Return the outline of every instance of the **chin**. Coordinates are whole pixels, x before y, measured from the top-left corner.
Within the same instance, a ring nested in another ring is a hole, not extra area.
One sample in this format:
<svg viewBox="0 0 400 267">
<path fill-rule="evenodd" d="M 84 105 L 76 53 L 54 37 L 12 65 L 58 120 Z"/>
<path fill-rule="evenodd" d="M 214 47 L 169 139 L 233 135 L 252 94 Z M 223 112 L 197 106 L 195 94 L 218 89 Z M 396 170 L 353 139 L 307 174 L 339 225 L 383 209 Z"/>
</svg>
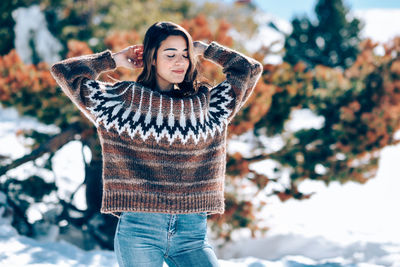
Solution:
<svg viewBox="0 0 400 267">
<path fill-rule="evenodd" d="M 185 80 L 183 79 L 174 79 L 174 80 L 170 82 L 174 84 L 179 84 L 183 82 Z"/>
</svg>

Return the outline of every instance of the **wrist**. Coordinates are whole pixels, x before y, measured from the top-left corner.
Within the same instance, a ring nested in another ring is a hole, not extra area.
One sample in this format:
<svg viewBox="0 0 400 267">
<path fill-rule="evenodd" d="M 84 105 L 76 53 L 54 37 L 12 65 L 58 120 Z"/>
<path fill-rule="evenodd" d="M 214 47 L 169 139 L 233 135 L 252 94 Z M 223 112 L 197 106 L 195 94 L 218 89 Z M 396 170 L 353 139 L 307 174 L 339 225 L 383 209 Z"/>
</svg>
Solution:
<svg viewBox="0 0 400 267">
<path fill-rule="evenodd" d="M 112 53 L 111 56 L 115 63 L 118 68 L 120 65 L 120 58 L 121 54 L 118 52 L 114 53 Z"/>
<path fill-rule="evenodd" d="M 197 56 L 201 55 L 203 56 L 205 52 L 209 45 L 201 41 L 195 41 L 193 44 L 194 48 L 194 52 Z"/>
</svg>

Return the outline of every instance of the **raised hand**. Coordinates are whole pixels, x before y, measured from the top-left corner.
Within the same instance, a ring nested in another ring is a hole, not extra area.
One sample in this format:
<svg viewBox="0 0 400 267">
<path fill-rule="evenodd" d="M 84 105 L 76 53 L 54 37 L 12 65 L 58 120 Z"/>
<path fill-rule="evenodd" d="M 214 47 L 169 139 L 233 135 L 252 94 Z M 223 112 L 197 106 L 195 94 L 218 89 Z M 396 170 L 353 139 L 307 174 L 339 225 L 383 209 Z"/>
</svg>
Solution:
<svg viewBox="0 0 400 267">
<path fill-rule="evenodd" d="M 194 55 L 197 56 L 202 56 L 207 48 L 208 46 L 207 44 L 201 41 L 195 41 L 193 42 L 194 50 Z"/>
<path fill-rule="evenodd" d="M 116 63 L 117 68 L 118 67 L 124 67 L 132 69 L 139 68 L 143 67 L 143 45 L 134 45 L 125 48 L 121 51 L 117 52 L 112 55 Z"/>
</svg>

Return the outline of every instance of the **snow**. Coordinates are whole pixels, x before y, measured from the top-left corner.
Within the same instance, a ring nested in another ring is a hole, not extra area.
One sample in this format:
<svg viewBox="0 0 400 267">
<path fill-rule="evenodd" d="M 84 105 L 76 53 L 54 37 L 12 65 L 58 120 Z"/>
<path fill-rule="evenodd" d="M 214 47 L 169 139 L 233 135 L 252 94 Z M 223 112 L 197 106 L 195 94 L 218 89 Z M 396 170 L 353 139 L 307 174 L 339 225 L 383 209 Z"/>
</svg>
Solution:
<svg viewBox="0 0 400 267">
<path fill-rule="evenodd" d="M 400 28 L 395 26 L 398 21 L 400 14 L 400 8 L 394 9 L 380 9 L 376 8 L 376 9 L 357 10 L 354 12 L 355 16 L 365 22 L 365 26 L 361 33 L 362 38 L 370 38 L 378 42 L 383 43 L 390 41 L 394 36 L 400 36 Z M 374 23 L 368 23 L 372 21 Z"/>
<path fill-rule="evenodd" d="M 253 239 L 243 239 L 225 247 L 220 253 L 226 258 L 251 256 L 270 260 L 279 259 L 291 255 L 299 255 L 317 261 L 328 260 L 332 263 L 336 261 L 341 264 L 372 264 L 384 266 L 400 266 L 400 232 L 397 228 L 400 224 L 400 216 L 396 213 L 395 208 L 400 201 L 400 195 L 396 193 L 400 185 L 399 173 L 400 169 L 398 162 L 400 155 L 400 145 L 386 148 L 382 151 L 379 170 L 376 177 L 364 185 L 353 183 L 342 185 L 334 182 L 327 187 L 320 183 L 314 182 L 307 182 L 300 187 L 301 191 L 318 192 L 311 199 L 300 201 L 291 200 L 282 203 L 276 199 L 268 202 L 263 212 L 270 230 L 265 238 Z"/>
<path fill-rule="evenodd" d="M 259 13 L 255 18 L 255 20 L 259 25 L 257 33 L 249 40 L 243 40 L 238 37 L 238 34 L 234 36 L 235 40 L 245 44 L 246 49 L 251 52 L 255 52 L 262 47 L 268 47 L 271 53 L 266 56 L 263 63 L 278 64 L 282 62 L 281 52 L 284 45 L 285 35 L 289 34 L 292 30 L 291 23 L 283 19 L 277 17 L 271 14 Z M 276 28 L 270 26 L 274 25 Z"/>
<path fill-rule="evenodd" d="M 45 18 L 38 5 L 33 5 L 27 8 L 22 7 L 15 10 L 12 13 L 13 18 L 16 22 L 14 30 L 15 34 L 15 47 L 19 56 L 20 56 L 23 62 L 27 64 L 32 63 L 32 56 L 33 52 L 29 42 L 32 40 L 37 54 L 41 60 L 50 63 L 54 63 L 60 60 L 60 56 L 58 55 L 62 48 L 61 43 L 49 32 Z"/>
<path fill-rule="evenodd" d="M 318 192 L 311 199 L 300 201 L 290 200 L 284 203 L 275 198 L 270 198 L 261 215 L 270 229 L 266 236 L 250 239 L 245 231 L 235 237 L 234 241 L 222 247 L 214 246 L 222 267 L 229 266 L 337 266 L 400 266 L 400 233 L 398 229 L 400 218 L 394 210 L 395 203 L 400 203 L 400 194 L 396 193 L 400 185 L 399 172 L 400 145 L 386 148 L 382 151 L 379 170 L 376 177 L 364 185 L 349 183 L 342 185 L 335 183 L 326 186 L 318 182 L 305 182 L 299 187 L 302 192 Z M 43 226 L 48 236 L 39 240 L 21 236 L 11 227 L 9 218 L 0 218 L 0 266 L 117 266 L 113 252 L 96 250 L 84 251 L 67 242 L 57 239 L 57 232 L 49 234 L 52 229 Z M 74 140 L 62 148 L 53 159 L 58 186 L 64 190 L 65 197 L 78 186 L 83 178 L 82 149 L 80 142 Z M 46 130 L 46 128 L 34 119 L 26 117 L 20 117 L 11 109 L 0 109 L 0 154 L 7 152 L 13 158 L 20 156 L 24 140 L 12 138 L 22 125 L 26 129 L 32 128 Z M 318 128 L 322 122 L 320 118 L 312 115 L 308 110 L 300 110 L 291 114 L 291 119 L 286 129 L 295 130 L 312 127 Z M 32 165 L 26 164 L 14 170 L 16 175 L 22 175 L 28 171 L 34 172 Z M 273 162 L 251 166 L 266 172 L 275 166 Z M 75 197 L 78 204 L 84 202 L 83 195 Z M 308 122 L 302 126 L 292 120 Z M 0 203 L 4 203 L 4 195 L 0 195 Z M 0 206 L 0 215 L 4 212 L 4 208 Z M 58 131 L 49 127 L 48 131 Z"/>
<path fill-rule="evenodd" d="M 400 196 L 397 192 L 400 185 L 400 166 L 397 162 L 400 158 L 400 145 L 383 148 L 381 153 L 378 172 L 376 176 L 364 185 L 352 182 L 341 185 L 335 181 L 327 186 L 321 182 L 313 181 L 306 181 L 299 185 L 299 190 L 304 193 L 317 192 L 308 200 L 290 200 L 283 203 L 277 198 L 269 198 L 261 216 L 270 229 L 265 237 L 255 239 L 243 238 L 246 233 L 218 251 L 221 258 L 244 258 L 250 256 L 263 259 L 272 260 L 283 259 L 294 256 L 300 256 L 316 266 L 323 264 L 334 264 L 329 266 L 376 266 L 400 266 L 400 232 L 397 228 L 400 224 L 400 217 L 394 209 L 400 201 Z M 285 125 L 286 131 L 296 131 L 309 128 L 320 128 L 323 123 L 322 119 L 308 110 L 303 109 L 292 112 L 291 119 Z M 270 160 L 251 165 L 251 168 L 269 175 L 273 174 L 272 169 L 278 164 Z M 281 180 L 289 179 L 282 173 Z"/>
<path fill-rule="evenodd" d="M 322 116 L 318 116 L 314 114 L 311 110 L 307 109 L 298 109 L 300 110 L 295 110 L 290 114 L 291 116 L 290 120 L 288 120 L 285 124 L 285 131 L 291 132 L 295 132 L 300 130 L 301 129 L 321 129 L 323 126 L 325 122 L 325 118 Z"/>
<path fill-rule="evenodd" d="M 62 241 L 56 242 L 40 242 L 30 238 L 18 235 L 14 228 L 10 227 L 10 222 L 4 219 L 0 219 L 0 266 L 4 267 L 11 266 L 15 267 L 24 266 L 66 266 L 86 267 L 111 266 L 118 266 L 114 257 L 113 252 L 107 251 L 84 251 L 72 245 Z"/>
<path fill-rule="evenodd" d="M 276 198 L 269 198 L 267 204 L 260 215 L 264 218 L 264 224 L 270 228 L 266 235 L 251 239 L 247 231 L 234 235 L 234 241 L 222 247 L 214 246 L 222 267 L 264 267 L 301 267 L 305 266 L 348 267 L 400 266 L 400 217 L 396 211 L 400 200 L 398 190 L 400 186 L 400 145 L 384 148 L 381 153 L 378 173 L 375 178 L 363 185 L 350 182 L 343 185 L 331 183 L 328 187 L 319 182 L 307 181 L 300 185 L 300 190 L 305 193 L 317 192 L 311 199 L 300 201 L 292 200 L 282 203 Z M 57 233 L 45 236 L 38 240 L 19 235 L 11 225 L 10 220 L 4 212 L 5 195 L 0 192 L 0 266 L 118 266 L 113 252 L 100 250 L 84 251 L 69 243 L 57 239 Z M 55 181 L 58 187 L 63 188 L 60 196 L 68 198 L 83 180 L 83 160 L 90 160 L 90 156 L 77 140 L 63 147 L 53 159 L 54 173 L 44 174 L 47 180 Z M 27 153 L 28 149 L 24 145 L 30 142 L 16 135 L 19 129 L 36 129 L 57 134 L 57 127 L 43 125 L 31 118 L 18 116 L 15 110 L 0 108 L 0 154 L 15 159 Z M 378 41 L 384 41 L 400 32 L 395 26 L 400 11 L 379 10 L 381 11 L 361 11 L 355 13 L 366 20 L 365 36 L 369 36 Z M 300 110 L 291 114 L 292 118 L 285 126 L 286 131 L 296 131 L 301 128 L 319 128 L 323 122 L 321 118 L 314 116 L 307 110 Z M 21 179 L 41 170 L 29 162 L 8 173 Z M 29 215 L 31 221 L 39 220 L 46 211 L 51 212 L 48 207 L 39 205 L 31 210 Z M 271 160 L 251 165 L 252 167 L 268 173 L 278 163 Z M 250 147 L 239 140 L 228 148 L 229 152 L 248 150 Z M 282 145 L 282 139 L 277 136 L 262 140 L 272 144 L 271 149 L 278 150 Z M 274 40 L 281 40 L 280 35 L 272 32 L 264 32 L 260 29 L 261 36 L 276 36 L 262 39 L 269 44 Z M 75 203 L 84 203 L 84 192 L 82 188 L 75 197 Z M 286 29 L 287 22 L 269 18 L 281 29 Z M 288 179 L 287 174 L 281 173 L 282 179 Z M 270 58 L 270 62 L 276 62 L 277 58 Z M 400 131 L 396 137 L 400 138 Z"/>
</svg>

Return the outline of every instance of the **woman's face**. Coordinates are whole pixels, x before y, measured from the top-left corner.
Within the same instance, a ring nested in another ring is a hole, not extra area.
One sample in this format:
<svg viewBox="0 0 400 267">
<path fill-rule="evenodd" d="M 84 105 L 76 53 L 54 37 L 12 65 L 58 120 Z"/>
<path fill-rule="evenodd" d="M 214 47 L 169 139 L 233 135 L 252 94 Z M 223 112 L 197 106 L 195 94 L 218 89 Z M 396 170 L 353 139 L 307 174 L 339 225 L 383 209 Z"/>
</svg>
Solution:
<svg viewBox="0 0 400 267">
<path fill-rule="evenodd" d="M 187 46 L 186 41 L 182 36 L 170 36 L 162 42 L 157 52 L 157 59 L 152 63 L 155 65 L 156 73 L 157 85 L 161 91 L 168 91 L 173 88 L 173 84 L 177 84 L 183 82 L 189 65 L 188 50 Z"/>
</svg>

